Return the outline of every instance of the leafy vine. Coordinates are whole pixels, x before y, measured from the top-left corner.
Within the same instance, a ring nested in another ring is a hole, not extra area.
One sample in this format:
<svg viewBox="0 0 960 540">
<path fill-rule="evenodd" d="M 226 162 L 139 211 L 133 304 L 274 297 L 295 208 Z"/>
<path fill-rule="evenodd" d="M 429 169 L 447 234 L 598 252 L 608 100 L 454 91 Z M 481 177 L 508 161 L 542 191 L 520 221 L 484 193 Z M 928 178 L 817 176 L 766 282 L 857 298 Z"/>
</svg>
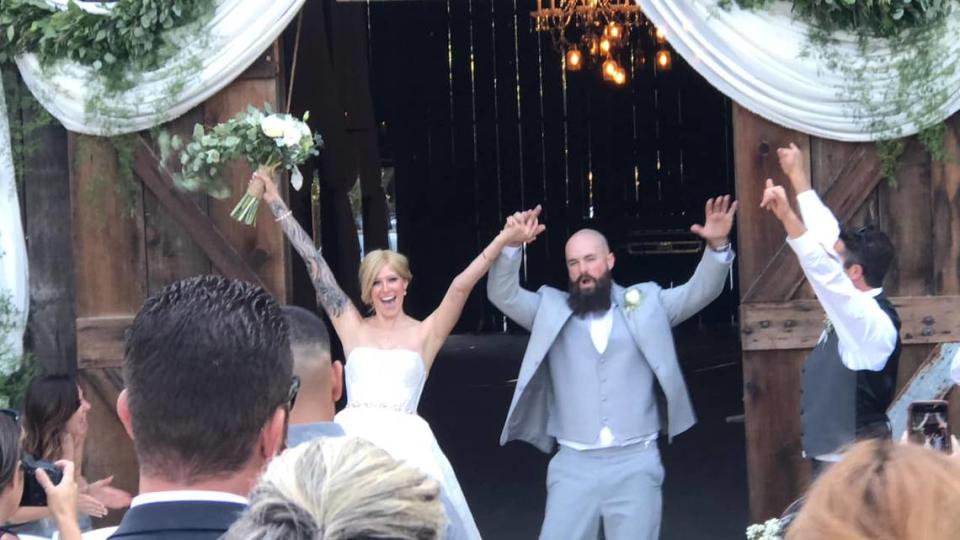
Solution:
<svg viewBox="0 0 960 540">
<path fill-rule="evenodd" d="M 953 90 L 945 84 L 952 79 L 957 69 L 955 64 L 942 61 L 953 39 L 947 30 L 947 19 L 959 0 L 792 0 L 794 14 L 811 24 L 808 45 L 802 53 L 818 60 L 828 69 L 842 74 L 846 84 L 839 92 L 856 102 L 852 115 L 856 119 L 872 119 L 863 123 L 865 130 L 879 135 L 876 145 L 881 165 L 881 174 L 894 184 L 898 161 L 905 147 L 901 128 L 887 120 L 884 111 L 890 109 L 898 111 L 910 122 L 920 127 L 918 139 L 934 159 L 940 161 L 951 159 L 945 147 L 946 125 L 936 117 Z M 892 67 L 895 75 L 880 101 L 875 98 L 870 75 L 882 65 Z M 720 0 L 720 6 L 729 8 L 734 2 L 743 9 L 761 9 L 773 0 Z M 837 44 L 836 32 L 852 32 L 857 38 L 858 45 L 854 54 Z M 879 38 L 892 54 L 880 63 L 871 60 L 871 54 Z"/>
</svg>

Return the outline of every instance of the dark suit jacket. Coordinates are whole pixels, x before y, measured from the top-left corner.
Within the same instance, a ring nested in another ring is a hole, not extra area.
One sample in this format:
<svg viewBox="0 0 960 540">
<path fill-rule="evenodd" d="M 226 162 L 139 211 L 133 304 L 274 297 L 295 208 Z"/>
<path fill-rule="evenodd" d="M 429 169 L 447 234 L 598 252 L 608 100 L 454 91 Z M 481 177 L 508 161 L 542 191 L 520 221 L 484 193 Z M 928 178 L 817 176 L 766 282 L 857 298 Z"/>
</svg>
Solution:
<svg viewBox="0 0 960 540">
<path fill-rule="evenodd" d="M 129 509 L 111 539 L 158 540 L 162 539 L 183 540 L 215 540 L 225 533 L 246 507 L 238 503 L 207 501 L 174 501 L 144 504 Z"/>
</svg>

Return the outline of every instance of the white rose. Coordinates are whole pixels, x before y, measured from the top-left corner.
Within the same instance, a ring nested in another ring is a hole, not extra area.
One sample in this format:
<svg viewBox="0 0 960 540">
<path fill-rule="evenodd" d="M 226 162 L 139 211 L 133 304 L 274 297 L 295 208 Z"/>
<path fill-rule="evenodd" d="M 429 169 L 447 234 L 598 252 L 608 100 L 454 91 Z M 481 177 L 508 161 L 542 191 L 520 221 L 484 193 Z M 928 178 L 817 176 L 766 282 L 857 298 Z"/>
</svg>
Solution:
<svg viewBox="0 0 960 540">
<path fill-rule="evenodd" d="M 628 305 L 635 306 L 640 303 L 641 299 L 641 295 L 639 291 L 635 289 L 629 289 L 625 294 L 625 300 Z"/>
<path fill-rule="evenodd" d="M 290 123 L 285 123 L 283 126 L 283 144 L 288 147 L 298 145 L 303 135 L 297 125 Z"/>
<path fill-rule="evenodd" d="M 271 115 L 263 118 L 259 123 L 264 134 L 271 138 L 276 138 L 286 135 L 284 130 L 285 124 L 282 119 L 275 115 Z"/>
</svg>

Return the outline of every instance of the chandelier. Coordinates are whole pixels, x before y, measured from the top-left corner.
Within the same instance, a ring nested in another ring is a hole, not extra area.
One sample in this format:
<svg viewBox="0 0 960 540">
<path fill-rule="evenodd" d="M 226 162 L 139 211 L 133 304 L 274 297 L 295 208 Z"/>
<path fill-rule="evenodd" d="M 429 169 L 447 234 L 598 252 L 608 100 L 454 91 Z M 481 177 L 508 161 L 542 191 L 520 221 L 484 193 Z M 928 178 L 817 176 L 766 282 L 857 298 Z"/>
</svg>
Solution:
<svg viewBox="0 0 960 540">
<path fill-rule="evenodd" d="M 530 13 L 536 31 L 549 33 L 558 52 L 564 55 L 565 67 L 568 71 L 579 71 L 586 64 L 600 66 L 604 80 L 623 86 L 627 81 L 626 70 L 617 60 L 620 52 L 629 42 L 632 33 L 639 30 L 652 28 L 639 7 L 631 0 L 537 0 L 536 10 Z M 666 44 L 665 34 L 657 28 L 653 34 L 658 47 L 655 57 L 657 70 L 666 70 L 671 67 L 672 59 Z M 636 61 L 644 64 L 646 60 L 642 53 L 635 55 Z"/>
</svg>

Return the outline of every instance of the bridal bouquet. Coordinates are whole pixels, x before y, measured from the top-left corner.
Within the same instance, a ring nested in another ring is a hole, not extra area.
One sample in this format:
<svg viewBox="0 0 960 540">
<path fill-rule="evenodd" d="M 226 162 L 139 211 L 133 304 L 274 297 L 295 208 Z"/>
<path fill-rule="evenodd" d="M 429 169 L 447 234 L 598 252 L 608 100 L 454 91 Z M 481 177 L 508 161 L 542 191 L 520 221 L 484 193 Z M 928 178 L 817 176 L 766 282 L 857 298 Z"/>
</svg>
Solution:
<svg viewBox="0 0 960 540">
<path fill-rule="evenodd" d="M 291 185 L 299 191 L 303 179 L 297 166 L 318 153 L 324 142 L 319 134 L 313 134 L 306 123 L 309 113 L 298 119 L 288 114 L 276 114 L 267 106 L 262 110 L 251 107 L 230 119 L 207 130 L 201 125 L 196 125 L 191 139 L 187 142 L 162 132 L 157 139 L 165 162 L 172 152 L 178 152 L 181 171 L 173 174 L 175 183 L 186 190 L 203 191 L 216 198 L 227 198 L 229 189 L 222 180 L 224 166 L 230 161 L 243 158 L 253 167 L 271 176 L 279 169 L 291 171 Z M 255 225 L 263 186 L 252 185 L 230 214 L 233 218 L 248 225 Z"/>
</svg>

